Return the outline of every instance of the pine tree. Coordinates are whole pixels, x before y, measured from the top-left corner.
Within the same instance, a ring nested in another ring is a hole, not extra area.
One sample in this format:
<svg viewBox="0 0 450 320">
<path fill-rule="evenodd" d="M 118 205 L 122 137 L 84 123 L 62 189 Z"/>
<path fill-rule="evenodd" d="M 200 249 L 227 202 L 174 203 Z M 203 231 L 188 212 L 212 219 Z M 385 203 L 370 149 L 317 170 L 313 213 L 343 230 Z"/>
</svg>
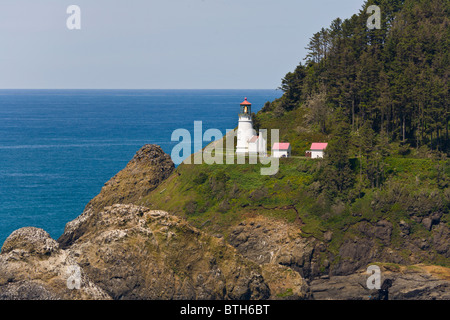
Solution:
<svg viewBox="0 0 450 320">
<path fill-rule="evenodd" d="M 406 147 L 413 146 L 417 148 L 425 145 L 434 150 L 449 152 L 450 97 L 448 80 L 450 73 L 450 0 L 368 0 L 364 4 L 360 12 L 345 20 L 335 19 L 328 28 L 323 28 L 312 36 L 307 47 L 306 65 L 299 65 L 294 72 L 288 73 L 282 81 L 281 89 L 285 92 L 276 110 L 279 114 L 300 107 L 325 91 L 324 104 L 329 111 L 321 113 L 333 116 L 334 110 L 340 109 L 354 134 L 369 120 L 372 124 L 372 128 L 377 136 L 384 134 L 391 142 L 401 142 Z M 380 30 L 368 30 L 366 26 L 368 5 L 379 5 L 382 9 L 382 26 Z M 319 124 L 318 129 L 324 132 L 324 127 Z"/>
<path fill-rule="evenodd" d="M 351 168 L 349 157 L 350 127 L 346 118 L 342 112 L 338 111 L 338 119 L 339 119 L 334 131 L 333 138 L 329 143 L 326 150 L 324 160 L 326 165 L 319 175 L 319 179 L 330 197 L 345 197 L 346 193 L 354 184 L 354 174 Z"/>
</svg>

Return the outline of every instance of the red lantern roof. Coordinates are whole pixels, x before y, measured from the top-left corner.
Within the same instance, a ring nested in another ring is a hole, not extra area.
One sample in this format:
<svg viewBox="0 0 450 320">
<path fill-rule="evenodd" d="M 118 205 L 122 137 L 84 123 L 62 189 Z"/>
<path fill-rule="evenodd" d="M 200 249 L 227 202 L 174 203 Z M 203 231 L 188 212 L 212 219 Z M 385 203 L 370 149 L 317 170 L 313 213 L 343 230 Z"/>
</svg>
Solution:
<svg viewBox="0 0 450 320">
<path fill-rule="evenodd" d="M 247 105 L 251 106 L 251 103 L 247 101 L 247 98 L 245 98 L 245 100 L 239 105 Z"/>
</svg>

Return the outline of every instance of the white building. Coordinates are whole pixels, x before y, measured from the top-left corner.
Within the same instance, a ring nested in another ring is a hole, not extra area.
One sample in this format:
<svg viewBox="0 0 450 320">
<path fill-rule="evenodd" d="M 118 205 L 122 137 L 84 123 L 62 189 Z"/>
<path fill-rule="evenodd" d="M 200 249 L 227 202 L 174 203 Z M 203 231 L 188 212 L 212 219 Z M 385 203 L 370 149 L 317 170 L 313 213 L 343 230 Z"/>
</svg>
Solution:
<svg viewBox="0 0 450 320">
<path fill-rule="evenodd" d="M 267 152 L 267 145 L 266 141 L 263 137 L 262 135 L 258 136 L 254 135 L 248 142 L 248 150 L 249 154 L 258 154 L 262 156 L 266 156 Z"/>
<path fill-rule="evenodd" d="M 239 122 L 237 132 L 237 140 L 236 153 L 249 153 L 249 141 L 256 133 L 254 129 L 253 130 L 253 125 L 251 117 L 251 103 L 247 101 L 247 97 L 240 105 Z"/>
<path fill-rule="evenodd" d="M 313 159 L 322 158 L 324 157 L 324 152 L 328 145 L 328 143 L 312 143 L 310 150 L 309 149 L 306 153 L 306 157 L 309 157 Z"/>
<path fill-rule="evenodd" d="M 274 144 L 272 148 L 272 157 L 280 158 L 289 157 L 291 156 L 291 147 L 290 143 L 274 143 Z"/>
</svg>

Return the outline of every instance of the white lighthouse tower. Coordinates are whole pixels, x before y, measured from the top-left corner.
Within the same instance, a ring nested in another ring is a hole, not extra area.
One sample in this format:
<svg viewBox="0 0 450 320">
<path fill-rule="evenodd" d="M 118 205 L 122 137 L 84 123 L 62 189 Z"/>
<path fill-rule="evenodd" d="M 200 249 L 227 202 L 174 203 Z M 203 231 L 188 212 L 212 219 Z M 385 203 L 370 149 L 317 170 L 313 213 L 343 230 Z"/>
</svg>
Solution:
<svg viewBox="0 0 450 320">
<path fill-rule="evenodd" d="M 253 125 L 251 115 L 251 104 L 246 98 L 240 105 L 239 122 L 237 132 L 237 140 L 236 153 L 240 153 L 240 154 L 249 152 L 249 140 L 254 136 L 256 132 L 253 128 Z"/>
</svg>

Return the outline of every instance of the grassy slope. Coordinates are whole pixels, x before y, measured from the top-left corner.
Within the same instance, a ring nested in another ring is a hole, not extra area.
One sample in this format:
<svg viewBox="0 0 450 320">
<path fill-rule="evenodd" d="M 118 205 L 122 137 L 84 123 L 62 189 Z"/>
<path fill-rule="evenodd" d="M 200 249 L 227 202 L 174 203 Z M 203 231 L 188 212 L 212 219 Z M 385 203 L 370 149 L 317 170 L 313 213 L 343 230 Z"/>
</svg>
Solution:
<svg viewBox="0 0 450 320">
<path fill-rule="evenodd" d="M 277 117 L 271 112 L 258 112 L 257 117 L 261 124 L 261 128 L 274 129 L 280 129 L 280 141 L 290 142 L 292 146 L 292 156 L 304 156 L 306 150 L 309 150 L 312 142 L 316 142 L 327 141 L 327 136 L 311 128 L 312 127 L 305 122 L 305 112 L 301 107 L 292 111 L 284 113 L 283 115 Z M 269 139 L 270 137 L 270 129 L 269 131 Z"/>
<path fill-rule="evenodd" d="M 402 220 L 411 225 L 411 238 L 429 238 L 432 234 L 411 215 L 419 216 L 439 211 L 444 213 L 441 220 L 449 226 L 448 210 L 450 202 L 450 191 L 437 184 L 438 162 L 429 158 L 418 158 L 411 155 L 407 157 L 399 155 L 395 150 L 395 146 L 391 146 L 392 154 L 384 159 L 386 176 L 386 180 L 381 188 L 363 188 L 364 197 L 357 197 L 346 203 L 339 199 L 330 201 L 317 190 L 316 172 L 325 163 L 321 160 L 313 160 L 302 157 L 312 141 L 327 141 L 327 136 L 305 124 L 303 110 L 299 108 L 276 118 L 271 112 L 261 112 L 257 115 L 262 128 L 280 128 L 280 140 L 292 142 L 294 158 L 280 159 L 280 170 L 275 176 L 262 176 L 260 172 L 261 164 L 253 165 L 225 165 L 213 164 L 189 165 L 183 164 L 178 167 L 172 176 L 141 201 L 143 205 L 169 211 L 183 217 L 196 226 L 214 233 L 220 233 L 226 237 L 230 226 L 238 224 L 245 216 L 262 215 L 301 225 L 302 236 L 322 239 L 325 231 L 332 230 L 333 238 L 328 249 L 336 255 L 344 240 L 357 236 L 361 236 L 356 226 L 357 222 L 368 221 L 375 223 L 383 219 L 393 223 L 392 245 L 396 246 L 401 250 L 403 240 L 400 236 L 398 224 Z M 440 163 L 445 176 L 450 177 L 450 164 L 448 160 Z M 353 159 L 355 176 L 358 177 L 358 159 Z M 448 259 L 444 259 L 439 263 L 450 266 Z"/>
<path fill-rule="evenodd" d="M 431 238 L 431 232 L 411 217 L 411 211 L 415 211 L 417 215 L 429 210 L 439 210 L 436 204 L 449 195 L 448 191 L 438 189 L 435 185 L 436 168 L 432 160 L 397 158 L 391 157 L 385 160 L 389 163 L 391 172 L 384 188 L 366 190 L 365 196 L 350 203 L 329 203 L 320 195 L 314 194 L 314 171 L 322 162 L 299 158 L 283 159 L 280 164 L 280 172 L 274 176 L 260 176 L 260 165 L 180 165 L 174 174 L 147 197 L 142 200 L 142 204 L 175 213 L 183 217 L 196 226 L 213 233 L 219 233 L 227 237 L 230 227 L 237 224 L 248 216 L 261 215 L 301 225 L 302 236 L 323 239 L 324 231 L 331 230 L 334 234 L 328 250 L 336 254 L 344 241 L 360 235 L 356 223 L 363 221 L 377 222 L 383 219 L 393 223 L 392 245 L 402 250 L 402 240 L 398 224 L 402 220 L 411 225 L 410 239 Z M 450 266 L 448 259 L 439 257 L 439 261 L 428 261 Z M 441 220 L 449 226 L 448 213 L 443 215 Z"/>
<path fill-rule="evenodd" d="M 173 175 L 143 200 L 142 204 L 155 207 L 175 213 L 184 217 L 198 227 L 209 225 L 213 229 L 218 232 L 225 232 L 227 226 L 237 223 L 241 220 L 241 215 L 262 214 L 295 222 L 297 215 L 294 209 L 289 209 L 301 195 L 302 187 L 310 183 L 312 176 L 307 173 L 302 173 L 297 170 L 298 163 L 306 163 L 305 159 L 284 159 L 280 164 L 280 172 L 274 176 L 262 176 L 260 172 L 261 164 L 253 165 L 246 164 L 242 165 L 189 165 L 183 164 L 178 167 Z"/>
</svg>

